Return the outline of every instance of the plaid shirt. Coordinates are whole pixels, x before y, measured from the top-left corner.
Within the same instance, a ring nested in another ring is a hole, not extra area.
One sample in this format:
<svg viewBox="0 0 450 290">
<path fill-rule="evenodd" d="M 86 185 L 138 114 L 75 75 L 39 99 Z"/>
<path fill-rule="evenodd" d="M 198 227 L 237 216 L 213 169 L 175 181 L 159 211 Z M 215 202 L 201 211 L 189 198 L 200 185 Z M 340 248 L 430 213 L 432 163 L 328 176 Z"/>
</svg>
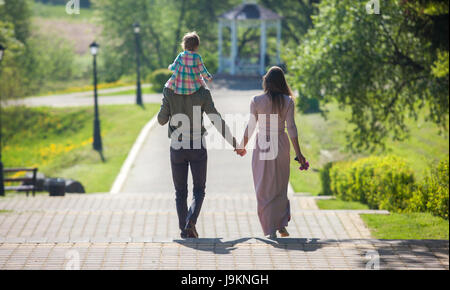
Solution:
<svg viewBox="0 0 450 290">
<path fill-rule="evenodd" d="M 206 68 L 200 55 L 194 52 L 186 51 L 179 54 L 174 63 L 169 66 L 169 70 L 170 68 L 174 73 L 164 86 L 172 90 L 177 94 L 182 95 L 189 95 L 194 93 L 198 91 L 202 86 L 206 88 L 206 84 L 204 80 L 210 80 L 212 77 Z"/>
</svg>

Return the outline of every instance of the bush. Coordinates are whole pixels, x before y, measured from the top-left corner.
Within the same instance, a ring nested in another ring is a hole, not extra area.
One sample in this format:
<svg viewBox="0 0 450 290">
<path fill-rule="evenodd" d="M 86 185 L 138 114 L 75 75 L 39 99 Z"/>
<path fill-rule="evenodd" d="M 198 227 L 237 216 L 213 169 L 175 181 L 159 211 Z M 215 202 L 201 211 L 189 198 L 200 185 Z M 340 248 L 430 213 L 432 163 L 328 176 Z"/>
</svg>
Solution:
<svg viewBox="0 0 450 290">
<path fill-rule="evenodd" d="M 302 113 L 307 114 L 320 113 L 321 111 L 320 107 L 320 103 L 318 99 L 316 98 L 309 98 L 305 96 L 303 96 L 299 98 L 298 107 Z"/>
<path fill-rule="evenodd" d="M 403 211 L 408 207 L 408 203 L 414 190 L 414 175 L 407 162 L 400 158 L 395 156 L 388 156 L 386 157 L 370 157 L 361 159 L 354 162 L 346 162 L 334 164 L 330 170 L 331 190 L 336 196 L 345 201 L 358 201 L 366 204 L 373 209 L 381 209 L 399 212 Z"/>
<path fill-rule="evenodd" d="M 330 172 L 333 165 L 334 164 L 330 162 L 326 164 L 325 164 L 323 168 L 321 169 L 320 174 L 321 183 L 322 187 L 322 192 L 319 194 L 322 195 L 333 195 L 333 191 L 331 189 L 331 183 Z"/>
<path fill-rule="evenodd" d="M 408 212 L 430 212 L 434 215 L 447 219 L 449 215 L 449 160 L 445 160 L 440 162 L 438 166 L 432 169 L 429 175 L 425 178 L 423 182 L 419 184 L 409 203 Z"/>
<path fill-rule="evenodd" d="M 157 92 L 162 92 L 164 87 L 166 83 L 172 75 L 173 74 L 170 70 L 166 69 L 159 69 L 155 71 L 149 76 L 148 81 L 153 87 Z"/>
</svg>

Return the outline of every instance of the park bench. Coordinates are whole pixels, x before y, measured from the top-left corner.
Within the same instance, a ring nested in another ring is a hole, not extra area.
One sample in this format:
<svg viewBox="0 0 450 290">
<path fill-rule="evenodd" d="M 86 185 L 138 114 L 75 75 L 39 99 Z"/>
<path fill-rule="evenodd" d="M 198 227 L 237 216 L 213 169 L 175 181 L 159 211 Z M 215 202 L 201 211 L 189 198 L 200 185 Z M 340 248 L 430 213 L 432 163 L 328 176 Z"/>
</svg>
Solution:
<svg viewBox="0 0 450 290">
<path fill-rule="evenodd" d="M 22 182 L 22 185 L 12 186 L 5 186 L 5 191 L 26 192 L 27 197 L 31 191 L 33 196 L 35 195 L 37 184 L 37 174 L 38 168 L 6 168 L 2 171 L 7 174 L 21 172 L 32 172 L 32 177 L 25 177 L 27 176 L 12 178 L 14 177 L 4 177 L 4 182 Z"/>
</svg>

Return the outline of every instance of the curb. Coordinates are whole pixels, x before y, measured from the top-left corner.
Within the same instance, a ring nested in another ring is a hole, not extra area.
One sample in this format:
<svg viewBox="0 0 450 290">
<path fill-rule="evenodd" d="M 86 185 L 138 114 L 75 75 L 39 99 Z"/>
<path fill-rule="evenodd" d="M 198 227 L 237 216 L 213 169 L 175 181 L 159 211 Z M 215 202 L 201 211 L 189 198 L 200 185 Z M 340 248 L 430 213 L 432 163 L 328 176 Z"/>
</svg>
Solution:
<svg viewBox="0 0 450 290">
<path fill-rule="evenodd" d="M 136 159 L 138 154 L 140 151 L 148 135 L 152 129 L 157 123 L 157 115 L 155 115 L 145 126 L 141 131 L 137 139 L 129 153 L 126 160 L 123 165 L 110 190 L 110 194 L 117 194 L 121 191 L 130 171 L 132 166 Z"/>
</svg>

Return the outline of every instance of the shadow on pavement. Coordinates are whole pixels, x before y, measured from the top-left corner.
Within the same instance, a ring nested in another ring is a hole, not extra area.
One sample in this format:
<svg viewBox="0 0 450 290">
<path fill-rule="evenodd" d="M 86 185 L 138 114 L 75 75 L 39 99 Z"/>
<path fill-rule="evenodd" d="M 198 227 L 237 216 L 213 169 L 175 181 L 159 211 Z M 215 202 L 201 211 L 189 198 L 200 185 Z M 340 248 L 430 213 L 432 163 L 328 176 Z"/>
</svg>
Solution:
<svg viewBox="0 0 450 290">
<path fill-rule="evenodd" d="M 275 248 L 290 250 L 294 250 L 308 252 L 313 252 L 323 247 L 325 243 L 319 243 L 320 239 L 316 239 L 294 238 L 284 238 L 270 239 L 254 238 L 257 240 L 262 242 Z"/>
<path fill-rule="evenodd" d="M 174 242 L 186 247 L 201 251 L 211 252 L 215 254 L 224 255 L 229 254 L 236 249 L 235 245 L 246 242 L 252 238 L 243 238 L 235 240 L 227 241 L 222 241 L 221 238 L 215 238 L 213 239 L 194 239 L 178 240 L 174 240 Z"/>
<path fill-rule="evenodd" d="M 238 248 L 235 245 L 245 243 L 253 239 L 256 239 L 248 244 L 264 243 L 273 247 L 288 250 L 292 250 L 308 252 L 312 252 L 318 250 L 325 245 L 322 243 L 318 243 L 319 239 L 301 239 L 287 238 L 270 240 L 261 238 L 256 238 L 248 237 L 239 239 L 222 241 L 222 238 L 202 239 L 196 239 L 176 240 L 172 241 L 183 246 L 200 251 L 213 252 L 211 253 L 222 255 L 230 254 L 234 250 Z"/>
<path fill-rule="evenodd" d="M 375 240 L 373 243 L 375 256 L 379 261 L 380 269 L 387 270 L 402 268 L 413 269 L 448 269 L 449 245 L 448 240 Z M 370 249 L 368 249 L 362 253 L 367 258 L 375 258 L 366 253 L 370 253 Z"/>
</svg>

